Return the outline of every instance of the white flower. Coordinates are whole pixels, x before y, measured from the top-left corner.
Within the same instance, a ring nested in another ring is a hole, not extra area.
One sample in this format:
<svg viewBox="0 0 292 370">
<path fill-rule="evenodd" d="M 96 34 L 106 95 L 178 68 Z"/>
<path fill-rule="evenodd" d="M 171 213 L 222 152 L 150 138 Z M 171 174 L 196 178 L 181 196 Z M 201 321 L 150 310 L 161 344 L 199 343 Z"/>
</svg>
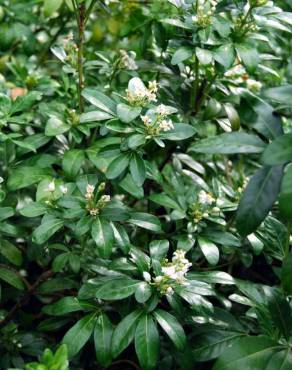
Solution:
<svg viewBox="0 0 292 370">
<path fill-rule="evenodd" d="M 151 275 L 146 271 L 143 272 L 143 277 L 146 282 L 150 282 L 151 280 Z"/>
<path fill-rule="evenodd" d="M 89 210 L 90 215 L 95 216 L 98 214 L 98 209 L 97 208 L 93 208 Z"/>
<path fill-rule="evenodd" d="M 172 287 L 170 286 L 168 286 L 166 290 L 166 294 L 171 295 L 175 294 L 174 293 L 174 291 Z"/>
<path fill-rule="evenodd" d="M 148 84 L 148 88 L 151 93 L 156 93 L 158 90 L 158 85 L 156 80 L 152 81 L 151 80 Z"/>
<path fill-rule="evenodd" d="M 170 278 L 175 279 L 176 277 L 176 266 L 174 265 L 169 265 L 171 266 L 162 267 L 162 271 L 164 275 Z"/>
<path fill-rule="evenodd" d="M 68 188 L 66 186 L 62 185 L 61 184 L 60 189 L 63 194 L 66 194 L 68 190 Z"/>
<path fill-rule="evenodd" d="M 130 51 L 128 54 L 125 50 L 120 50 L 121 58 L 121 67 L 125 68 L 129 70 L 134 70 L 138 69 L 138 67 L 135 61 L 136 54 L 135 53 Z"/>
<path fill-rule="evenodd" d="M 198 201 L 200 204 L 204 204 L 211 205 L 215 200 L 212 196 L 212 195 L 208 193 L 203 190 L 201 190 L 198 195 Z"/>
<path fill-rule="evenodd" d="M 48 191 L 50 192 L 54 192 L 55 190 L 55 184 L 54 180 L 48 184 Z"/>
<path fill-rule="evenodd" d="M 170 130 L 174 129 L 174 126 L 171 119 L 167 120 L 161 120 L 163 121 L 159 122 L 159 126 L 161 130 L 165 132 Z"/>
<path fill-rule="evenodd" d="M 158 276 L 154 278 L 154 282 L 159 284 L 163 279 L 163 276 L 159 276 L 161 275 Z"/>
<path fill-rule="evenodd" d="M 92 193 L 94 192 L 95 188 L 95 186 L 93 185 L 88 184 L 86 188 L 86 192 L 89 193 L 93 194 Z"/>
<path fill-rule="evenodd" d="M 110 201 L 111 199 L 110 195 L 102 195 L 100 199 L 100 201 L 105 202 L 106 202 L 106 203 Z"/>
<path fill-rule="evenodd" d="M 150 117 L 146 115 L 142 116 L 144 115 L 139 116 L 141 117 L 141 119 L 145 125 L 150 125 L 152 121 Z"/>
<path fill-rule="evenodd" d="M 3 183 L 4 180 L 1 176 L 0 179 L 0 184 Z"/>
<path fill-rule="evenodd" d="M 247 79 L 246 82 L 247 86 L 250 90 L 257 91 L 261 90 L 262 86 L 262 83 L 258 81 L 251 79 Z"/>
</svg>

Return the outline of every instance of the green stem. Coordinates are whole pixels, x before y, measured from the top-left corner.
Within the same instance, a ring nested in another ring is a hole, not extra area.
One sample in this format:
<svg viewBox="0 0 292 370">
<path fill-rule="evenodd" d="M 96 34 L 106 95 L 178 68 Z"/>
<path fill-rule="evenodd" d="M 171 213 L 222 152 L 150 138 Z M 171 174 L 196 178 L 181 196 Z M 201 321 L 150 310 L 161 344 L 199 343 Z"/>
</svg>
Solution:
<svg viewBox="0 0 292 370">
<path fill-rule="evenodd" d="M 84 38 L 85 24 L 86 10 L 85 5 L 83 2 L 76 11 L 77 11 L 77 16 L 78 22 L 77 20 L 78 28 L 78 53 L 77 58 L 78 80 L 78 97 L 79 109 L 80 113 L 83 113 L 84 109 L 84 103 L 82 95 L 82 91 L 84 87 L 83 63 Z"/>
</svg>

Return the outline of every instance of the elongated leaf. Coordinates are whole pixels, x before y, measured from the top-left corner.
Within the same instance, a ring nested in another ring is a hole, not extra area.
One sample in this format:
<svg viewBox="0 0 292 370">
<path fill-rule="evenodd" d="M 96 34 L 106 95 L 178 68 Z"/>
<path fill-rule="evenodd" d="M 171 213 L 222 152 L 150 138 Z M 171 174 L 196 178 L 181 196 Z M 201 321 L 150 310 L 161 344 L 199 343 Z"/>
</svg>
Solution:
<svg viewBox="0 0 292 370">
<path fill-rule="evenodd" d="M 64 222 L 63 220 L 58 219 L 53 216 L 48 216 L 43 219 L 42 223 L 33 233 L 33 240 L 38 244 L 43 244 L 63 226 Z"/>
<path fill-rule="evenodd" d="M 102 285 L 101 287 L 97 289 L 96 294 L 96 298 L 98 298 L 106 300 L 118 300 L 126 298 L 135 293 L 135 292 L 137 288 L 140 283 L 140 281 L 128 278 L 122 278 L 118 279 L 115 279 L 107 282 Z"/>
<path fill-rule="evenodd" d="M 292 206 L 291 208 L 292 200 L 292 166 L 290 165 L 287 169 L 284 174 L 283 180 L 279 197 L 279 208 L 282 215 L 283 216 L 287 219 L 292 219 Z"/>
<path fill-rule="evenodd" d="M 283 260 L 283 264 L 281 273 L 281 277 L 282 285 L 284 290 L 287 294 L 292 295 L 292 252 L 290 252 L 287 257 Z"/>
<path fill-rule="evenodd" d="M 148 370 L 155 369 L 157 365 L 159 349 L 159 336 L 158 331 L 153 319 L 150 315 L 144 315 L 139 321 L 135 334 L 135 349 L 142 369 Z"/>
<path fill-rule="evenodd" d="M 84 151 L 77 149 L 73 149 L 66 152 L 65 153 L 63 159 L 62 166 L 66 174 L 73 178 L 77 175 L 81 167 L 85 157 L 84 152 Z"/>
<path fill-rule="evenodd" d="M 137 326 L 138 320 L 142 314 L 142 310 L 136 310 L 131 313 L 124 318 L 117 326 L 114 331 L 112 341 L 112 354 L 113 358 L 117 357 L 123 350 L 127 348 L 134 338 L 135 332 Z"/>
<path fill-rule="evenodd" d="M 174 344 L 178 349 L 182 350 L 186 344 L 186 338 L 185 333 L 182 327 L 175 317 L 164 310 L 158 309 L 154 311 L 154 315 L 157 321 L 162 328 L 169 337 Z"/>
<path fill-rule="evenodd" d="M 4 281 L 15 288 L 19 290 L 24 290 L 24 286 L 23 282 L 17 273 L 11 269 L 5 267 L 1 267 L 0 265 L 0 280 L 2 280 Z"/>
<path fill-rule="evenodd" d="M 142 185 L 144 182 L 146 177 L 146 173 L 145 164 L 141 156 L 134 152 L 130 161 L 130 170 L 132 177 L 134 181 L 138 186 L 142 186 Z"/>
<path fill-rule="evenodd" d="M 116 103 L 111 99 L 99 91 L 95 89 L 89 88 L 85 88 L 82 93 L 82 96 L 93 105 L 106 112 L 110 114 L 115 116 L 116 108 Z"/>
<path fill-rule="evenodd" d="M 139 212 L 134 212 L 136 213 L 132 213 L 130 219 L 127 221 L 129 222 L 140 227 L 156 232 L 162 231 L 161 230 L 161 225 L 160 221 L 156 216 L 145 213 Z"/>
<path fill-rule="evenodd" d="M 213 137 L 208 138 L 200 141 L 192 145 L 188 150 L 201 153 L 220 154 L 250 153 L 261 153 L 265 148 L 265 143 L 255 135 L 245 133 L 241 132 L 233 132 L 231 133 L 226 133 Z"/>
<path fill-rule="evenodd" d="M 96 322 L 96 314 L 94 313 L 85 316 L 74 325 L 65 335 L 62 341 L 62 343 L 67 345 L 69 358 L 71 358 L 77 354 L 84 346 L 89 339 L 93 332 Z"/>
<path fill-rule="evenodd" d="M 51 174 L 51 170 L 44 168 L 32 167 L 26 166 L 22 166 L 12 170 L 10 176 L 9 176 L 7 185 L 11 191 L 21 189 L 41 181 L 42 180 Z"/>
<path fill-rule="evenodd" d="M 266 369 L 266 366 L 275 350 L 279 347 L 278 343 L 266 337 L 262 336 L 258 336 L 256 337 L 252 337 L 242 338 L 232 343 L 229 347 L 216 362 L 212 370 L 234 370 L 235 368 L 240 369 L 250 370 L 261 369 Z"/>
<path fill-rule="evenodd" d="M 237 211 L 236 220 L 237 228 L 242 235 L 246 236 L 256 230 L 256 229 L 266 217 L 273 205 L 278 195 L 280 188 L 282 179 L 283 169 L 281 165 L 276 167 L 264 167 L 256 172 L 251 179 L 243 194 Z"/>
<path fill-rule="evenodd" d="M 97 217 L 96 218 L 92 224 L 92 229 L 91 233 L 94 240 L 96 244 L 99 248 L 100 255 L 104 258 L 108 258 L 110 255 L 112 251 L 113 243 L 113 234 L 112 229 L 109 223 L 101 218 Z"/>
<path fill-rule="evenodd" d="M 192 56 L 193 52 L 191 48 L 186 47 L 182 47 L 177 50 L 176 51 L 172 57 L 171 63 L 174 65 L 178 64 L 188 59 Z"/>
<path fill-rule="evenodd" d="M 114 179 L 116 178 L 128 167 L 130 159 L 130 155 L 126 154 L 121 154 L 111 162 L 107 170 L 106 175 L 108 179 Z"/>
<path fill-rule="evenodd" d="M 101 365 L 105 367 L 109 366 L 111 362 L 111 343 L 113 332 L 113 327 L 110 321 L 106 315 L 103 313 L 98 316 L 94 330 L 94 340 L 97 362 Z"/>
<path fill-rule="evenodd" d="M 277 137 L 272 143 L 268 145 L 262 156 L 262 159 L 265 164 L 270 165 L 275 165 L 287 163 L 292 161 L 292 133 Z"/>
<path fill-rule="evenodd" d="M 202 252 L 207 260 L 211 265 L 215 265 L 218 263 L 219 259 L 219 250 L 217 246 L 209 240 L 205 238 L 201 237 L 199 237 L 198 240 L 199 245 L 202 251 Z"/>
</svg>

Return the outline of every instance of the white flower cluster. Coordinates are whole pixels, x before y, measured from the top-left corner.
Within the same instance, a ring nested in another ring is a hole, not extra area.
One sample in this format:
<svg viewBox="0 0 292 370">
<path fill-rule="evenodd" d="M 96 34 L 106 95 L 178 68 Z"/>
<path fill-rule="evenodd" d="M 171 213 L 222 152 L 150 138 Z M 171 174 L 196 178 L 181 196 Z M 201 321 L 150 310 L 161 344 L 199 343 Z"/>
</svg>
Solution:
<svg viewBox="0 0 292 370">
<path fill-rule="evenodd" d="M 126 91 L 127 96 L 126 98 L 128 102 L 132 105 L 137 106 L 144 106 L 150 102 L 156 102 L 157 100 L 156 94 L 158 90 L 158 85 L 156 81 L 150 81 L 148 84 L 148 88 L 146 88 L 146 87 L 141 79 L 137 77 L 134 77 L 129 81 L 128 88 Z"/>
<path fill-rule="evenodd" d="M 168 106 L 163 105 L 165 104 L 160 104 L 160 105 L 153 109 L 148 110 L 146 114 L 147 115 L 141 116 L 141 120 L 142 120 L 147 129 L 148 134 L 152 136 L 158 135 L 161 131 L 167 132 L 168 131 L 174 129 L 174 127 L 173 123 L 171 119 L 166 119 L 167 116 L 176 112 L 175 108 Z"/>
<path fill-rule="evenodd" d="M 194 223 L 197 224 L 203 219 L 207 219 L 211 216 L 219 216 L 221 211 L 219 207 L 216 204 L 217 202 L 213 195 L 203 190 L 202 190 L 198 193 L 197 202 L 194 203 L 190 205 L 190 208 L 189 213 Z"/>
<path fill-rule="evenodd" d="M 121 58 L 120 63 L 120 67 L 129 70 L 137 70 L 138 68 L 138 67 L 135 61 L 136 53 L 132 51 L 128 52 L 122 49 L 121 51 L 120 49 L 120 54 Z"/>
<path fill-rule="evenodd" d="M 218 0 L 198 0 L 197 14 L 196 15 L 192 17 L 193 22 L 197 24 L 200 27 L 206 27 L 211 24 L 212 21 L 211 18 L 214 14 L 215 13 L 217 4 L 218 4 Z"/>
<path fill-rule="evenodd" d="M 174 252 L 171 262 L 166 259 L 165 264 L 162 268 L 162 275 L 157 276 L 152 278 L 148 272 L 143 272 L 143 276 L 144 280 L 153 285 L 157 287 L 161 294 L 168 294 L 170 295 L 174 293 L 173 286 L 178 285 L 187 285 L 188 283 L 186 277 L 187 272 L 192 265 L 186 257 L 185 259 L 185 251 L 181 250 L 178 250 Z"/>
<path fill-rule="evenodd" d="M 262 87 L 262 83 L 253 79 L 250 79 L 248 74 L 246 70 L 242 64 L 239 64 L 224 73 L 225 77 L 231 78 L 233 84 L 243 84 L 245 83 L 248 89 L 254 92 L 256 92 L 260 91 Z"/>
<path fill-rule="evenodd" d="M 87 201 L 87 207 L 86 207 L 91 216 L 95 216 L 99 214 L 100 210 L 104 208 L 107 203 L 110 202 L 111 198 L 110 195 L 102 195 L 97 202 L 94 199 L 95 186 L 90 184 L 88 184 L 86 188 L 86 192 L 85 197 Z M 105 189 L 105 183 L 101 183 L 98 188 L 97 191 L 97 195 Z"/>
<path fill-rule="evenodd" d="M 205 204 L 210 205 L 214 203 L 215 202 L 215 198 L 211 195 L 213 194 L 208 193 L 203 190 L 201 190 L 198 195 L 198 201 L 199 203 L 204 205 Z"/>
</svg>

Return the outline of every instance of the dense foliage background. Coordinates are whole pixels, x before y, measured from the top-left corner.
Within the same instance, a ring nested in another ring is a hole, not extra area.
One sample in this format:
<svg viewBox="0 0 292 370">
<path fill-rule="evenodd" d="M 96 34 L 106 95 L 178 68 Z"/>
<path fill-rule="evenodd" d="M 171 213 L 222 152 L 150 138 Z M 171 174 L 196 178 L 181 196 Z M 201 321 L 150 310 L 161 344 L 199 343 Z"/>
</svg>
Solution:
<svg viewBox="0 0 292 370">
<path fill-rule="evenodd" d="M 0 319 L 0 369 L 52 370 L 111 369 L 284 370 L 292 370 L 292 258 L 290 238 L 292 223 L 292 77 L 292 1 L 243 0 L 0 0 Z"/>
</svg>

